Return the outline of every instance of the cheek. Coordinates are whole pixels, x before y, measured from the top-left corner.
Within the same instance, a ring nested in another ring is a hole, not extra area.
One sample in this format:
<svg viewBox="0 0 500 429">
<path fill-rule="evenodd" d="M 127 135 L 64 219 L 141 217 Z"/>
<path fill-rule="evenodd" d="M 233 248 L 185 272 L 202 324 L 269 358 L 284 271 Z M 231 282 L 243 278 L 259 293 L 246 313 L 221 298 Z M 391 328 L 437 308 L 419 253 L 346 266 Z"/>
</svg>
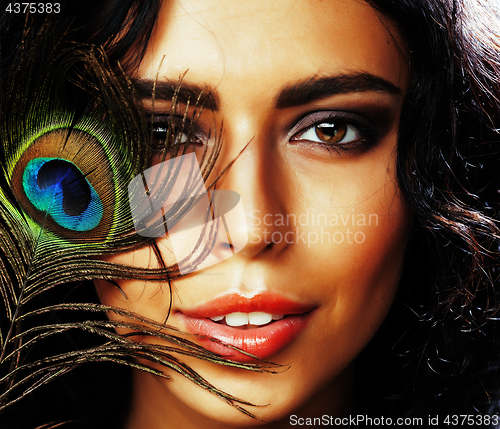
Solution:
<svg viewBox="0 0 500 429">
<path fill-rule="evenodd" d="M 335 322 L 338 327 L 338 331 L 354 346 L 358 340 L 361 347 L 370 339 L 384 319 L 393 301 L 400 280 L 406 245 L 406 229 L 400 224 L 396 226 L 391 220 L 392 217 L 380 218 L 378 225 L 373 225 L 364 231 L 364 241 L 359 244 L 354 244 L 347 246 L 342 249 L 344 259 L 337 266 L 339 272 L 334 276 L 332 289 L 335 295 Z"/>
<path fill-rule="evenodd" d="M 315 169 L 304 170 L 302 177 L 296 176 L 296 180 L 301 182 L 301 195 L 296 198 L 297 203 L 295 211 L 309 214 L 307 225 L 301 228 L 307 238 L 311 236 L 302 252 L 304 258 L 316 267 L 325 277 L 329 276 L 337 287 L 350 285 L 351 290 L 355 284 L 377 285 L 382 284 L 391 285 L 398 282 L 410 226 L 410 212 L 400 194 L 395 171 L 395 137 L 380 143 L 378 147 L 352 159 L 338 159 L 335 163 L 322 165 Z"/>
<path fill-rule="evenodd" d="M 168 282 L 150 282 L 138 280 L 117 280 L 118 286 L 105 280 L 94 280 L 94 284 L 100 300 L 102 304 L 122 309 L 158 323 L 165 323 L 170 309 L 170 287 Z M 136 323 L 136 320 L 120 315 L 110 310 L 107 314 L 109 319 L 117 321 L 125 320 Z M 124 333 L 130 331 L 117 329 L 117 332 Z M 125 258 L 121 257 L 122 263 Z"/>
<path fill-rule="evenodd" d="M 301 279 L 308 282 L 310 291 L 319 302 L 323 302 L 318 328 L 322 331 L 324 340 L 317 351 L 318 355 L 326 356 L 320 349 L 325 348 L 327 356 L 336 356 L 338 361 L 350 361 L 367 343 L 383 321 L 392 303 L 400 280 L 410 226 L 410 214 L 405 202 L 401 200 L 394 175 L 386 168 L 375 169 L 366 167 L 346 177 L 341 175 L 320 187 L 315 184 L 316 194 L 305 187 L 301 205 L 298 211 L 309 211 L 309 224 L 298 228 L 304 237 L 313 238 L 302 245 L 300 264 L 302 273 Z M 327 213 L 326 219 L 317 215 Z"/>
<path fill-rule="evenodd" d="M 95 280 L 94 284 L 100 300 L 102 304 L 118 307 L 136 313 L 153 320 L 159 322 L 165 321 L 169 309 L 170 299 L 170 286 L 168 281 L 147 281 L 135 279 L 130 280 L 122 279 L 117 279 L 114 283 L 104 280 Z M 157 269 L 161 267 L 153 250 L 150 246 L 145 246 L 132 251 L 120 253 L 105 257 L 106 262 L 143 269 Z M 163 252 L 163 258 L 166 264 L 173 263 L 167 257 L 170 252 Z M 112 312 L 108 312 L 108 318 L 116 320 L 121 318 Z M 159 242 L 159 247 L 163 246 Z"/>
</svg>

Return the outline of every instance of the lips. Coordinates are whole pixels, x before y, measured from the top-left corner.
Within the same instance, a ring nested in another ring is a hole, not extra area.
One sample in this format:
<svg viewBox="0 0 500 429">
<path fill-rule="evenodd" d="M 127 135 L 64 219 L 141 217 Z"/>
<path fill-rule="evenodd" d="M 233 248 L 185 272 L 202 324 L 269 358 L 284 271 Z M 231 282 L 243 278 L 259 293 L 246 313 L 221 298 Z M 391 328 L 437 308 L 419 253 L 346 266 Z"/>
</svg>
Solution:
<svg viewBox="0 0 500 429">
<path fill-rule="evenodd" d="M 241 362 L 251 362 L 253 358 L 210 339 L 214 338 L 221 342 L 240 349 L 261 359 L 266 359 L 278 352 L 294 341 L 307 324 L 314 306 L 299 303 L 269 292 L 249 298 L 236 294 L 225 295 L 191 310 L 184 310 L 176 313 L 183 319 L 189 331 L 201 337 L 199 341 L 202 346 L 211 351 Z"/>
</svg>

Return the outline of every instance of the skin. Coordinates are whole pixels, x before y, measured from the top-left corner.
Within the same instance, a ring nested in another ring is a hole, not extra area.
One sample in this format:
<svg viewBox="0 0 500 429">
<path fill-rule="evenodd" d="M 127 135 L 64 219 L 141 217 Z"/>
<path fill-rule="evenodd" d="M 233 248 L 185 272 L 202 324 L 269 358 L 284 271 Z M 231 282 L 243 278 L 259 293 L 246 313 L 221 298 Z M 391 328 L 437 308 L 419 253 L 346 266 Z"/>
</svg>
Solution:
<svg viewBox="0 0 500 429">
<path fill-rule="evenodd" d="M 291 413 L 303 417 L 346 415 L 356 398 L 352 394 L 353 360 L 373 336 L 387 314 L 399 283 L 411 216 L 400 195 L 395 172 L 395 156 L 399 117 L 409 77 L 405 46 L 393 24 L 361 0 L 296 0 L 236 2 L 229 0 L 184 0 L 165 2 L 160 12 L 158 25 L 135 78 L 175 82 L 184 74 L 183 82 L 211 91 L 219 106 L 215 112 L 206 107 L 197 123 L 202 136 L 223 123 L 223 147 L 213 173 L 218 174 L 251 141 L 233 166 L 222 177 L 217 188 L 236 191 L 240 194 L 251 236 L 246 248 L 231 258 L 173 281 L 173 307 L 167 323 L 186 331 L 179 314 L 229 292 L 250 296 L 268 290 L 316 307 L 307 326 L 294 341 L 269 359 L 290 368 L 277 374 L 260 374 L 226 367 L 187 357 L 179 358 L 225 392 L 264 407 L 247 408 L 258 416 L 257 421 L 243 414 L 174 372 L 165 369 L 169 381 L 139 371 L 135 376 L 133 403 L 128 428 L 171 428 L 252 426 L 271 422 L 270 427 L 288 427 Z M 363 72 L 384 79 L 400 89 L 399 93 L 372 89 L 325 96 L 293 106 L 277 107 L 275 101 L 284 88 L 313 79 Z M 310 139 L 315 133 L 296 126 L 306 115 L 323 111 L 347 112 L 365 117 L 377 136 L 364 145 L 361 132 L 354 130 L 355 141 L 350 151 L 335 150 Z M 103 303 L 129 309 L 160 322 L 164 321 L 170 304 L 167 285 L 123 280 L 118 282 L 128 299 L 105 281 L 95 282 Z M 275 221 L 281 215 L 313 213 L 355 216 L 356 223 L 327 225 L 310 222 L 288 226 Z M 142 267 L 158 267 L 149 247 L 135 251 L 110 257 L 110 261 Z M 326 231 L 331 237 L 338 232 L 345 239 L 340 243 L 320 239 L 317 243 L 304 243 L 297 234 L 312 238 Z M 295 240 L 270 242 L 272 232 L 293 232 Z M 166 261 L 172 263 L 168 239 L 157 240 Z M 155 100 L 155 112 L 169 112 L 170 100 Z M 205 142 L 213 144 L 213 136 Z"/>
</svg>

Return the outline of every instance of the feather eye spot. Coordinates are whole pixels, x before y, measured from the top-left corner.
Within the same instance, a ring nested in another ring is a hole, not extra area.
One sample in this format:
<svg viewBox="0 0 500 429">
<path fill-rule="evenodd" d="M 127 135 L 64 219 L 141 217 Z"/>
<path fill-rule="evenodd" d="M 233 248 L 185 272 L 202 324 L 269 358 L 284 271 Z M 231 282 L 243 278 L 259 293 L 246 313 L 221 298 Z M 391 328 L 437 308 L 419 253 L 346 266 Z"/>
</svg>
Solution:
<svg viewBox="0 0 500 429">
<path fill-rule="evenodd" d="M 85 176 L 72 162 L 63 159 L 53 158 L 36 158 L 27 163 L 23 176 L 23 187 L 27 198 L 37 209 L 50 215 L 54 221 L 62 227 L 74 231 L 90 231 L 100 224 L 103 214 L 103 204 L 97 193 Z"/>
<path fill-rule="evenodd" d="M 62 206 L 66 214 L 70 216 L 77 216 L 82 214 L 87 208 L 91 201 L 91 194 L 90 187 L 83 174 L 77 169 L 75 165 L 66 161 L 58 159 L 54 159 L 44 163 L 39 170 L 37 176 L 37 184 L 40 190 L 45 190 L 53 186 L 62 193 Z"/>
</svg>

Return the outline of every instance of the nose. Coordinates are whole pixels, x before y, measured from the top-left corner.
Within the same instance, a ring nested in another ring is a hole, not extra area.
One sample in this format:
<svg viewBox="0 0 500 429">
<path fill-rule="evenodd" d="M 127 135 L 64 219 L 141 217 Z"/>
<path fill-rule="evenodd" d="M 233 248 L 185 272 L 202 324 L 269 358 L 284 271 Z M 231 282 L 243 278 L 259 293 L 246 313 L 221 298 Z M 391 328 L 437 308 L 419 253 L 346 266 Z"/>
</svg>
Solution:
<svg viewBox="0 0 500 429">
<path fill-rule="evenodd" d="M 222 175 L 217 184 L 217 189 L 226 189 L 237 193 L 241 199 L 244 213 L 243 217 L 232 219 L 233 223 L 229 227 L 232 240 L 240 242 L 246 241 L 244 248 L 238 250 L 236 257 L 250 259 L 270 256 L 281 252 L 291 244 L 291 233 L 283 220 L 286 219 L 287 207 L 293 196 L 292 191 L 286 180 L 285 170 L 278 146 L 273 139 L 273 134 L 264 121 L 250 123 L 241 119 L 238 123 L 225 122 L 223 146 L 216 167 L 216 172 L 223 172 L 226 167 L 230 166 Z"/>
<path fill-rule="evenodd" d="M 150 237 L 165 237 L 159 240 L 178 265 L 181 275 L 205 268 L 231 258 L 250 260 L 269 258 L 282 252 L 293 242 L 293 233 L 286 214 L 293 210 L 293 191 L 287 176 L 289 170 L 272 132 L 266 125 L 241 126 L 241 121 L 233 125 L 226 120 L 223 132 L 223 144 L 211 176 L 204 182 L 194 153 L 162 163 L 160 173 L 156 171 L 145 171 L 145 179 L 148 184 L 149 192 L 144 191 L 143 178 L 137 177 L 138 186 L 142 191 L 139 203 L 131 203 L 131 207 L 152 208 L 145 215 L 138 216 L 139 234 Z M 170 207 L 182 206 L 184 201 L 190 202 L 182 215 L 169 217 Z M 211 182 L 214 177 L 218 178 L 213 188 L 205 190 L 205 185 Z M 173 177 L 174 187 L 164 186 L 170 182 L 160 179 Z M 151 194 L 155 193 L 157 187 L 160 191 L 155 199 L 151 200 Z M 162 231 L 166 219 L 167 229 Z"/>
</svg>

